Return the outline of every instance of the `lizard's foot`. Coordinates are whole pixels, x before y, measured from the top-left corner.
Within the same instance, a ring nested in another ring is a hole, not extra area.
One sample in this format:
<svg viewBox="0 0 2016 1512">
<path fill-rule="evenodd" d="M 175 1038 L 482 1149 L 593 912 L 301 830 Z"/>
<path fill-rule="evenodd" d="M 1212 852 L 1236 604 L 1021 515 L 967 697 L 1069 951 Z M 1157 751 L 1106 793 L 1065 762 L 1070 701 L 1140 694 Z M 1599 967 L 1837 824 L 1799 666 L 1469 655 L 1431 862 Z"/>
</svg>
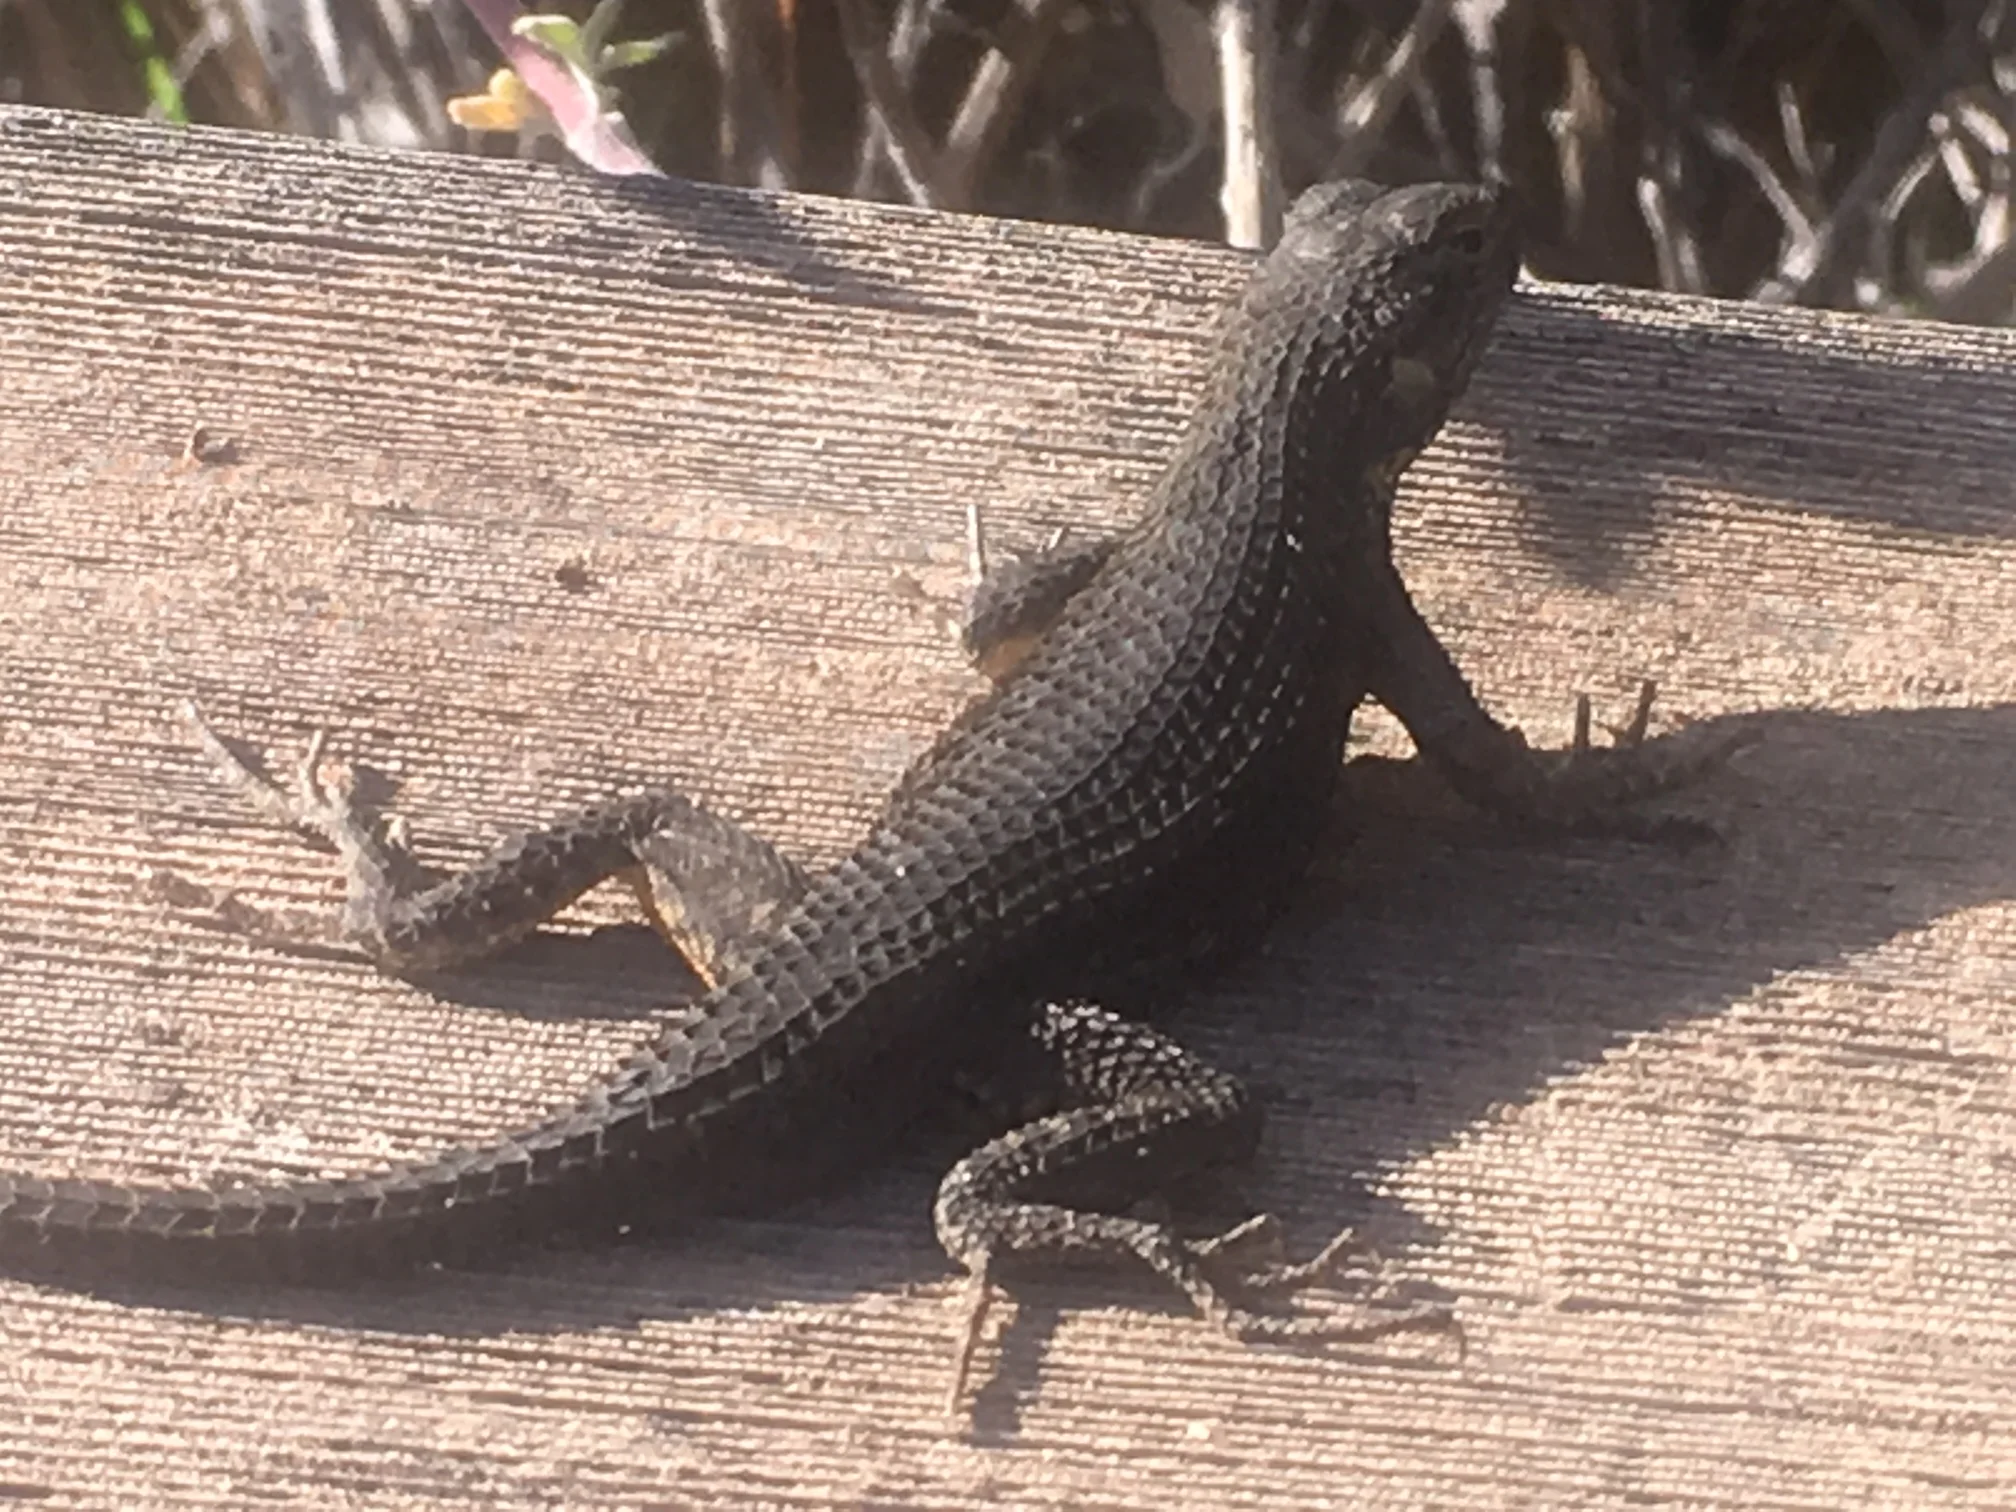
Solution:
<svg viewBox="0 0 2016 1512">
<path fill-rule="evenodd" d="M 340 853 L 376 843 L 369 826 L 357 816 L 354 798 L 354 770 L 346 764 L 334 765 L 332 779 L 325 780 L 323 770 L 327 731 L 315 730 L 297 767 L 291 793 L 235 753 L 205 720 L 192 700 L 181 708 L 201 747 L 219 773 L 256 808 L 282 827 L 292 828 Z"/>
<path fill-rule="evenodd" d="M 1191 1243 L 1192 1252 L 1220 1284 L 1253 1295 L 1290 1293 L 1336 1272 L 1348 1255 L 1373 1253 L 1350 1229 L 1342 1230 L 1309 1261 L 1287 1263 L 1280 1221 L 1272 1213 L 1260 1213 L 1211 1238 Z"/>
<path fill-rule="evenodd" d="M 1611 728 L 1612 744 L 1600 748 L 1591 743 L 1592 709 L 1586 694 L 1577 699 L 1574 733 L 1568 750 L 1553 753 L 1528 750 L 1525 770 L 1510 787 L 1501 806 L 1519 819 L 1578 832 L 1656 840 L 1713 838 L 1713 830 L 1687 819 L 1641 818 L 1624 812 L 1638 803 L 1684 788 L 1723 768 L 1734 755 L 1762 738 L 1756 727 L 1740 724 L 1685 728 L 1656 738 L 1648 735 L 1657 684 L 1643 681 L 1633 715 L 1625 726 Z"/>
<path fill-rule="evenodd" d="M 1261 1311 L 1234 1300 L 1235 1296 L 1287 1295 L 1333 1277 L 1348 1257 L 1368 1252 L 1351 1230 L 1342 1231 L 1309 1260 L 1291 1263 L 1281 1260 L 1279 1225 L 1271 1215 L 1260 1215 L 1206 1241 L 1186 1241 L 1162 1223 L 1031 1205 L 1017 1210 L 1013 1234 L 1002 1251 L 1050 1249 L 1132 1255 L 1184 1293 L 1206 1320 L 1240 1341 L 1282 1344 L 1365 1343 L 1403 1332 L 1438 1332 L 1454 1336 L 1460 1353 L 1463 1335 L 1451 1309 L 1443 1304 L 1422 1304 L 1376 1311 L 1362 1303 L 1343 1317 L 1296 1315 Z M 994 1249 L 960 1256 L 969 1268 L 961 1328 L 947 1400 L 948 1414 L 958 1415 L 993 1296 Z"/>
<path fill-rule="evenodd" d="M 390 836 L 381 839 L 356 811 L 354 773 L 344 764 L 325 775 L 326 732 L 318 731 L 310 739 L 289 791 L 232 750 L 190 700 L 181 711 L 205 754 L 224 779 L 264 816 L 343 856 L 348 867 L 352 857 L 369 857 L 368 864 L 379 871 L 412 864 L 395 821 Z M 149 877 L 148 888 L 153 897 L 200 922 L 284 948 L 339 951 L 352 940 L 353 931 L 343 911 L 332 909 L 259 908 L 246 902 L 230 889 L 213 887 L 159 868 Z"/>
</svg>

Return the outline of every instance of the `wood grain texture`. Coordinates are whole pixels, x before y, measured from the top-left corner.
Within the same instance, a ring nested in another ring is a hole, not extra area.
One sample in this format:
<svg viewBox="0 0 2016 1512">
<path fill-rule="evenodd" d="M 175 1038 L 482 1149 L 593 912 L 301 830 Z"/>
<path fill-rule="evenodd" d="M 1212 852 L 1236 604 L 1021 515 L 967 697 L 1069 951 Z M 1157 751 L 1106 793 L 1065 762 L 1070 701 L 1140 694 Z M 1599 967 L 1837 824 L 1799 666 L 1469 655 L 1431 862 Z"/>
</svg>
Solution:
<svg viewBox="0 0 2016 1512">
<path fill-rule="evenodd" d="M 1454 1298 L 1471 1342 L 1462 1364 L 1411 1346 L 1314 1356 L 1246 1349 L 1208 1333 L 1150 1286 L 1095 1275 L 1032 1286 L 999 1341 L 970 1435 L 940 1416 L 954 1322 L 927 1212 L 940 1149 L 780 1215 L 700 1225 L 690 1241 L 344 1292 L 80 1297 L 0 1282 L 0 1490 L 51 1504 L 1063 1506 L 2005 1507 L 2016 1501 L 2016 381 L 2016 340 L 2005 334 L 1753 309 L 1600 290 L 1528 289 L 1456 422 L 1410 476 L 1401 528 L 1407 575 L 1492 705 L 1557 744 L 1578 688 L 1618 714 L 1651 674 L 1672 717 L 1762 710 L 1767 742 L 1685 807 L 1726 831 L 1719 851 L 1513 844 L 1433 815 L 1373 823 L 1262 959 L 1178 1021 L 1187 1041 L 1259 1082 L 1272 1117 L 1267 1162 L 1246 1187 L 1304 1245 L 1358 1220 L 1401 1285 Z M 425 853 L 441 858 L 626 779 L 671 778 L 814 860 L 842 848 L 909 757 L 976 688 L 942 622 L 964 579 L 964 507 L 979 498 L 998 546 L 1127 518 L 1169 447 L 1241 257 L 1206 247 L 292 141 L 0 109 L 0 1162 L 45 1171 L 145 1177 L 354 1169 L 537 1114 L 604 1067 L 680 989 L 655 946 L 619 929 L 561 935 L 494 969 L 424 990 L 348 962 L 276 955 L 163 911 L 139 884 L 163 867 L 279 903 L 335 897 L 326 859 L 267 829 L 205 770 L 172 713 L 192 693 L 224 729 L 284 752 L 324 725 L 336 751 L 389 775 Z M 622 898 L 596 896 L 582 925 L 628 919 Z"/>
</svg>

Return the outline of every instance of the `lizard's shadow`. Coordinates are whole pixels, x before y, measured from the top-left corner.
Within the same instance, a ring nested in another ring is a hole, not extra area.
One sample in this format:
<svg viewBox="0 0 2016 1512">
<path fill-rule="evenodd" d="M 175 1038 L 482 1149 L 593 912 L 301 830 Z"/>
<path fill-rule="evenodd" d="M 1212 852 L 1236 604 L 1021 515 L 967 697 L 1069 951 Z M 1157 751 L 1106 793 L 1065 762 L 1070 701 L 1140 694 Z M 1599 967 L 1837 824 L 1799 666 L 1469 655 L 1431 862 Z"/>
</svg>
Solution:
<svg viewBox="0 0 2016 1512">
<path fill-rule="evenodd" d="M 1274 992 L 1270 1032 L 1293 1037 L 1296 1053 L 1249 1069 L 1283 1084 L 1279 1106 L 1365 1102 L 1367 1115 L 1349 1114 L 1370 1164 L 1394 1163 L 1435 1145 L 1500 1104 L 1610 1052 L 1623 1040 L 1686 1017 L 1710 1014 L 1786 972 L 1835 964 L 1966 907 L 2016 896 L 2016 705 L 1984 709 L 1892 710 L 1848 715 L 1787 711 L 1761 717 L 1762 743 L 1737 758 L 1737 769 L 1669 805 L 1712 824 L 1723 843 L 1697 850 L 1599 841 L 1466 840 L 1442 825 L 1398 826 L 1372 817 L 1339 879 L 1313 891 L 1282 952 L 1296 990 Z M 1211 1031 L 1235 1054 L 1238 1019 L 1218 1016 Z"/>
<path fill-rule="evenodd" d="M 1301 1251 L 1345 1225 L 1358 1225 L 1402 1274 L 1408 1249 L 1436 1241 L 1401 1205 L 1310 1172 L 1388 1169 L 1458 1137 L 1485 1114 L 1666 1023 L 1714 1012 L 1781 973 L 1839 961 L 1968 906 L 2016 896 L 2016 705 L 1981 709 L 1893 710 L 1841 715 L 1788 711 L 1746 717 L 1764 736 L 1730 771 L 1668 806 L 1712 823 L 1725 842 L 1692 850 L 1608 840 L 1538 840 L 1493 833 L 1470 818 L 1363 816 L 1359 831 L 1261 956 L 1186 1006 L 1174 1026 L 1180 1039 L 1256 1084 L 1269 1118 L 1267 1154 L 1241 1187 L 1255 1206 L 1281 1213 Z M 639 1319 L 711 1310 L 727 1295 L 742 1308 L 949 1279 L 928 1227 L 931 1193 L 960 1136 L 951 1127 L 838 1190 L 761 1219 L 705 1219 L 683 1240 L 524 1254 L 496 1272 L 434 1273 L 371 1288 L 202 1291 L 119 1285 L 128 1299 L 230 1316 L 275 1317 L 371 1331 L 484 1335 L 634 1326 Z M 568 996 L 604 1011 L 628 995 L 662 1007 L 667 951 L 644 930 L 623 929 L 529 946 L 541 978 L 573 972 Z M 1001 1347 L 1005 1373 L 982 1407 L 1033 1379 L 1052 1308 L 1114 1300 L 1173 1306 L 1152 1284 L 1073 1276 L 1024 1287 L 1030 1304 Z M 523 971 L 499 969 L 467 976 L 468 998 L 508 1010 L 546 1012 L 557 998 L 550 982 L 522 995 Z M 635 951 L 653 952 L 649 997 L 611 989 L 641 969 Z"/>
</svg>

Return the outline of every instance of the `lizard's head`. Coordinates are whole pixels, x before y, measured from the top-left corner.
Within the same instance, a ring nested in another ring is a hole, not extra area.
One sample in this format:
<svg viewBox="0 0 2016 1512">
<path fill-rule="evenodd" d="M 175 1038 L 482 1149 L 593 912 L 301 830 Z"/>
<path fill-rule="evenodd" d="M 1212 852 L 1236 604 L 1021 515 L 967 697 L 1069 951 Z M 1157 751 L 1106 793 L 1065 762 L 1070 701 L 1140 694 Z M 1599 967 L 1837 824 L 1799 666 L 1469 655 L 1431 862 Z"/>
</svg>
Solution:
<svg viewBox="0 0 2016 1512">
<path fill-rule="evenodd" d="M 1518 270 L 1515 218 L 1503 193 L 1487 187 L 1425 183 L 1391 190 L 1354 180 L 1318 185 L 1301 196 L 1287 214 L 1283 235 L 1254 284 L 1247 303 L 1256 325 L 1309 343 L 1301 359 L 1317 380 L 1296 385 L 1304 423 L 1321 430 L 1348 431 L 1353 455 L 1376 453 L 1393 477 L 1432 436 L 1475 365 Z"/>
</svg>

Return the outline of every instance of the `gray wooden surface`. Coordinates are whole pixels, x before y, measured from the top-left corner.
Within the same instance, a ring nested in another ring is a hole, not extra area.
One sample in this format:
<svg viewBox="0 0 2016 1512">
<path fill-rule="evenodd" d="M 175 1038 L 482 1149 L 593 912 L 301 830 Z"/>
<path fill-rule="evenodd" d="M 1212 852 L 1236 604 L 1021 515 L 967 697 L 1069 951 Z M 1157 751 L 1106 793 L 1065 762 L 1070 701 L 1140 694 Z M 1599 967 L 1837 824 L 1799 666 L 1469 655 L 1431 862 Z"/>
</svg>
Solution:
<svg viewBox="0 0 2016 1512">
<path fill-rule="evenodd" d="M 1614 715 L 1652 674 L 1671 719 L 1762 710 L 1767 742 L 1683 806 L 1725 829 L 1722 850 L 1514 844 L 1434 815 L 1374 822 L 1255 966 L 1193 1006 L 1183 1034 L 1264 1088 L 1271 1139 L 1247 1190 L 1306 1248 L 1351 1221 L 1379 1244 L 1391 1288 L 1453 1300 L 1470 1340 L 1461 1363 L 1430 1341 L 1301 1356 L 1232 1345 L 1128 1277 L 1070 1276 L 1029 1288 L 981 1357 L 992 1377 L 964 1434 L 942 1417 L 955 1285 L 927 1226 L 936 1150 L 770 1218 L 701 1224 L 687 1241 L 354 1290 L 85 1297 L 0 1281 L 0 1491 L 49 1504 L 1331 1506 L 2009 1507 L 2016 1499 L 2016 350 L 2010 336 L 1581 290 L 1527 291 L 1457 421 L 1411 476 L 1400 527 L 1407 575 L 1493 707 L 1557 744 L 1579 688 Z M 1224 250 L 478 162 L 0 110 L 0 1163 L 43 1171 L 158 1177 L 353 1169 L 491 1131 L 568 1098 L 678 987 L 611 895 L 511 964 L 423 991 L 348 962 L 277 955 L 162 910 L 142 884 L 163 867 L 274 903 L 334 898 L 327 860 L 261 825 L 202 766 L 172 712 L 192 694 L 231 732 L 290 753 L 313 727 L 390 780 L 424 850 L 439 860 L 624 779 L 673 778 L 814 860 L 840 849 L 908 758 L 975 688 L 942 624 L 964 578 L 964 506 L 977 497 L 1002 548 L 1127 517 L 1179 425 L 1214 313 L 1243 266 Z"/>
</svg>

